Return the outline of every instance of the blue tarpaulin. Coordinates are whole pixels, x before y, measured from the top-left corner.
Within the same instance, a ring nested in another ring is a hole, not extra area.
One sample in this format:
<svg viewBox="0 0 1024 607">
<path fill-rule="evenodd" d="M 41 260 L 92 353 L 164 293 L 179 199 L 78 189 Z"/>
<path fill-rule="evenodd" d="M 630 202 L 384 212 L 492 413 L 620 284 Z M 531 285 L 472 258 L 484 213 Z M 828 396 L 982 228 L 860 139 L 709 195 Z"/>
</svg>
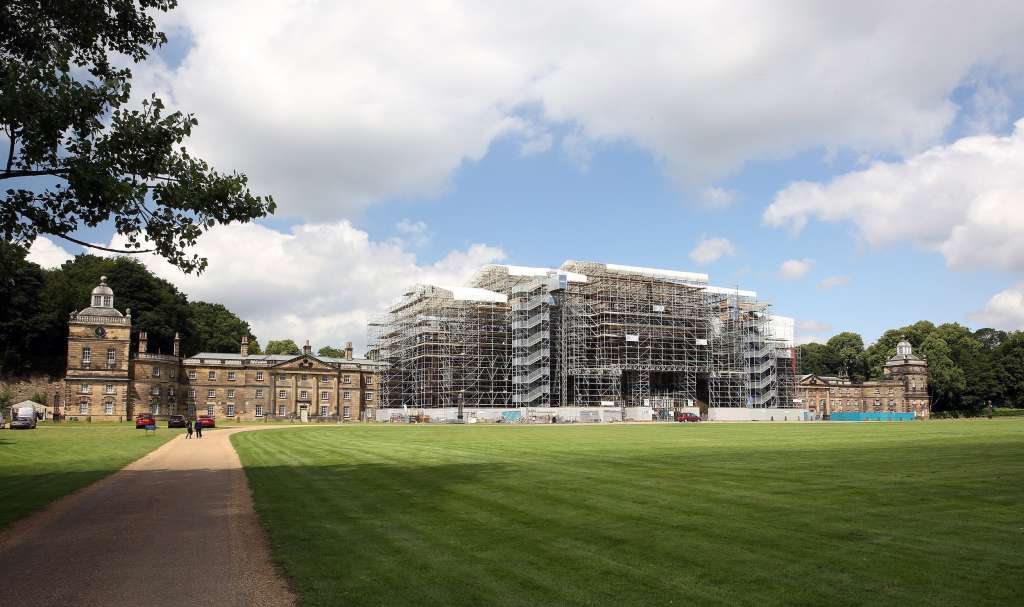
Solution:
<svg viewBox="0 0 1024 607">
<path fill-rule="evenodd" d="M 916 418 L 914 413 L 878 412 L 833 412 L 830 416 L 830 420 L 835 421 L 912 421 Z"/>
</svg>

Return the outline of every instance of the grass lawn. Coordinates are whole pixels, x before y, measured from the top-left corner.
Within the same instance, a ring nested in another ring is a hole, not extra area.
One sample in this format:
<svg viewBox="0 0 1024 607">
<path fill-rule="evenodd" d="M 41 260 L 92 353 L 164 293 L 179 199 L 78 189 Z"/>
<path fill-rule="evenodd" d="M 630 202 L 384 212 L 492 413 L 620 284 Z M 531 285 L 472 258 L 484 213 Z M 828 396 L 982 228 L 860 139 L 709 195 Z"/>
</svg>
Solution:
<svg viewBox="0 0 1024 607">
<path fill-rule="evenodd" d="M 277 560 L 291 576 L 306 605 L 779 605 L 1017 605 L 1024 593 L 1024 419 L 902 423 L 622 425 L 600 426 L 348 426 L 240 433 L 231 437 L 242 459 Z"/>
<path fill-rule="evenodd" d="M 0 430 L 0 529 L 55 500 L 112 473 L 166 442 L 180 431 L 161 428 L 154 434 L 146 435 L 146 431 L 134 429 L 134 425 L 96 424 L 68 425 L 41 425 L 35 430 Z"/>
</svg>

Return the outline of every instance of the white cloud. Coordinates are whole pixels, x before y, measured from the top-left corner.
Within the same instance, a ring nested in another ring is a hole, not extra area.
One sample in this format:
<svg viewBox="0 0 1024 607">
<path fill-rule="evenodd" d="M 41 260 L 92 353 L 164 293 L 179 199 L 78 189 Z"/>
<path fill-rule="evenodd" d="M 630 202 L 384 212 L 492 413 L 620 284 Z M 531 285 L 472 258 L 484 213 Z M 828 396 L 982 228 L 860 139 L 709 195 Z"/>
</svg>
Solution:
<svg viewBox="0 0 1024 607">
<path fill-rule="evenodd" d="M 780 266 L 778 273 L 780 278 L 788 280 L 795 280 L 801 278 L 808 273 L 814 264 L 813 260 L 805 258 L 801 260 L 793 259 L 784 261 Z"/>
<path fill-rule="evenodd" d="M 780 191 L 764 214 L 765 223 L 776 226 L 789 226 L 799 232 L 811 219 L 854 222 L 863 241 L 872 246 L 912 243 L 941 253 L 950 269 L 998 268 L 1011 271 L 1024 271 L 1024 185 L 1024 120 L 1020 120 L 1011 136 L 986 135 L 963 138 L 949 145 L 938 146 L 897 163 L 877 163 L 866 169 L 841 176 L 826 184 L 797 182 Z"/>
<path fill-rule="evenodd" d="M 736 199 L 736 192 L 718 187 L 705 187 L 699 193 L 699 198 L 704 205 L 711 208 L 722 208 L 731 205 Z"/>
<path fill-rule="evenodd" d="M 949 3 L 939 8 L 924 0 L 886 3 L 643 2 L 618 5 L 580 1 L 508 3 L 434 2 L 324 2 L 227 0 L 182 3 L 164 23 L 187 31 L 195 46 L 173 70 L 156 61 L 136 68 L 135 90 L 140 96 L 155 88 L 179 108 L 196 113 L 201 122 L 189 145 L 217 166 L 246 171 L 256 189 L 276 194 L 281 214 L 330 219 L 385 198 L 439 194 L 457 167 L 481 158 L 498 137 L 522 138 L 522 153 L 535 153 L 552 146 L 551 129 L 571 130 L 560 146 L 584 167 L 596 144 L 623 141 L 650 152 L 674 182 L 699 189 L 753 159 L 775 158 L 806 149 L 908 152 L 936 142 L 958 113 L 949 95 L 967 80 L 997 83 L 1024 73 L 1024 3 Z M 978 103 L 999 114 L 999 90 Z"/>
<path fill-rule="evenodd" d="M 72 259 L 73 255 L 55 243 L 47 237 L 43 236 L 38 236 L 34 241 L 28 252 L 27 260 L 37 264 L 44 268 L 50 269 L 59 267 L 65 262 Z"/>
<path fill-rule="evenodd" d="M 430 243 L 431 235 L 428 226 L 424 221 L 411 221 L 407 219 L 402 219 L 394 225 L 401 236 L 396 239 L 396 243 L 403 247 L 406 244 L 416 247 L 422 247 Z"/>
<path fill-rule="evenodd" d="M 699 264 L 704 265 L 715 261 L 726 255 L 734 255 L 736 250 L 734 245 L 728 240 L 724 238 L 705 238 L 699 242 L 693 250 L 689 253 L 689 257 Z"/>
<path fill-rule="evenodd" d="M 798 330 L 802 332 L 815 333 L 828 333 L 832 328 L 832 324 L 814 320 L 806 319 L 798 321 L 797 326 Z"/>
<path fill-rule="evenodd" d="M 826 340 L 820 336 L 811 334 L 798 334 L 796 337 L 796 345 L 803 345 L 813 343 L 825 343 Z"/>
<path fill-rule="evenodd" d="M 316 347 L 353 341 L 358 349 L 365 347 L 368 318 L 382 311 L 417 281 L 445 285 L 462 283 L 482 264 L 504 259 L 502 250 L 481 244 L 454 251 L 435 263 L 423 264 L 413 254 L 394 241 L 376 242 L 346 221 L 331 223 L 298 225 L 285 232 L 254 223 L 214 227 L 200 239 L 195 252 L 209 259 L 208 269 L 201 275 L 185 275 L 154 254 L 137 256 L 146 266 L 184 291 L 190 299 L 222 303 L 250 323 L 263 344 L 269 339 L 293 338 L 299 344 L 309 338 Z M 123 245 L 123 237 L 117 236 L 111 246 Z"/>
<path fill-rule="evenodd" d="M 1007 330 L 1024 330 L 1024 282 L 1015 286 L 1002 291 L 992 296 L 983 309 L 971 315 L 972 321 L 996 328 Z"/>
<path fill-rule="evenodd" d="M 830 290 L 837 287 L 847 285 L 850 280 L 848 276 L 842 275 L 837 275 L 835 276 L 829 276 L 818 283 L 818 288 L 824 290 Z"/>
</svg>

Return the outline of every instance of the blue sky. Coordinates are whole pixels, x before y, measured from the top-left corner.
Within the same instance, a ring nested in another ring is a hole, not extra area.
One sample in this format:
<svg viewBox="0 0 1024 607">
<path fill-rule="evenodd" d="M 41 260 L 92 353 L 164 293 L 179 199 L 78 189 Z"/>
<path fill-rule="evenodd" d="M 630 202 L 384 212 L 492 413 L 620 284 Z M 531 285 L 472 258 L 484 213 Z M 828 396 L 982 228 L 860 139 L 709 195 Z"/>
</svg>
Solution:
<svg viewBox="0 0 1024 607">
<path fill-rule="evenodd" d="M 894 8 L 787 4 L 685 7 L 653 2 L 619 15 L 614 5 L 537 6 L 522 10 L 457 4 L 410 9 L 386 2 L 359 11 L 348 5 L 266 3 L 233 22 L 243 5 L 186 3 L 162 22 L 172 42 L 136 72 L 136 93 L 153 91 L 201 119 L 192 148 L 217 165 L 246 171 L 257 190 L 274 194 L 281 210 L 260 225 L 213 233 L 199 248 L 212 262 L 206 277 L 185 277 L 153 259 L 145 262 L 196 298 L 222 301 L 253 322 L 261 338 L 313 339 L 315 343 L 364 342 L 364 321 L 414 281 L 456 282 L 487 261 L 546 267 L 576 259 L 708 272 L 715 284 L 755 290 L 781 314 L 794 317 L 805 341 L 852 329 L 872 341 L 885 329 L 920 320 L 1024 328 L 1024 253 L 1016 241 L 1024 222 L 1024 170 L 1024 137 L 1012 124 L 1024 115 L 1023 10 L 1011 4 L 979 10 L 957 6 L 944 13 L 913 1 Z M 692 252 L 705 239 L 726 239 L 731 247 L 719 257 L 699 264 Z M 76 248 L 44 244 L 34 254 L 52 264 Z M 237 269 L 248 258 L 267 272 L 244 283 Z M 95 242 L 118 241 L 107 227 L 79 234 Z M 727 195 L 714 206 L 704 194 L 712 187 Z M 808 269 L 784 278 L 786 261 Z"/>
</svg>

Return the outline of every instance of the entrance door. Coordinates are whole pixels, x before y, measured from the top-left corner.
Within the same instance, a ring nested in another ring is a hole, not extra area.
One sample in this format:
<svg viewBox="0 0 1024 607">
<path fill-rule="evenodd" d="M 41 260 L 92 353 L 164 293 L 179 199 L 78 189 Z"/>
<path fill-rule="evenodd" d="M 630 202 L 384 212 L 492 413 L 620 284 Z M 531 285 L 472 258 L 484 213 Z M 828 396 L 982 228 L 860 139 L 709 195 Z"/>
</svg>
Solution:
<svg viewBox="0 0 1024 607">
<path fill-rule="evenodd" d="M 300 420 L 304 423 L 308 423 L 309 419 L 308 405 L 300 405 Z"/>
</svg>

